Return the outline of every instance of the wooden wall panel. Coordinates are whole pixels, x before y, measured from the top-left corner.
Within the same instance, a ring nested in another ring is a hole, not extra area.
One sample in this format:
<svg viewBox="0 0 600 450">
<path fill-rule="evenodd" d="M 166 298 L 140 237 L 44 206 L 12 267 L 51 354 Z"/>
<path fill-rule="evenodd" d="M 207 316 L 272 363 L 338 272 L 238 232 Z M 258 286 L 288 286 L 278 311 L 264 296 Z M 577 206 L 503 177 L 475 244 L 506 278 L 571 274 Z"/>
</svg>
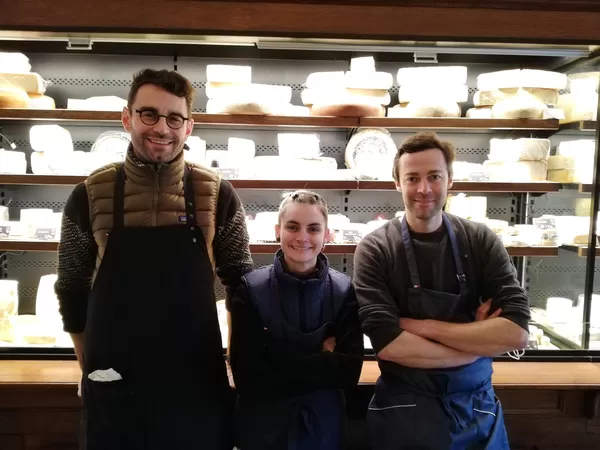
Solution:
<svg viewBox="0 0 600 450">
<path fill-rule="evenodd" d="M 600 44 L 600 12 L 594 2 L 584 1 L 573 3 L 564 0 L 560 4 L 574 7 L 558 11 L 552 9 L 550 1 L 538 2 L 535 10 L 518 8 L 519 3 L 512 2 L 513 9 L 458 8 L 454 7 L 428 7 L 399 6 L 355 4 L 346 5 L 313 3 L 226 2 L 187 0 L 165 2 L 161 0 L 105 0 L 84 5 L 78 0 L 21 0 L 4 3 L 0 17 L 0 29 L 10 30 L 158 32 L 163 33 L 225 34 L 315 37 L 363 38 L 442 40 L 465 40 Z"/>
</svg>

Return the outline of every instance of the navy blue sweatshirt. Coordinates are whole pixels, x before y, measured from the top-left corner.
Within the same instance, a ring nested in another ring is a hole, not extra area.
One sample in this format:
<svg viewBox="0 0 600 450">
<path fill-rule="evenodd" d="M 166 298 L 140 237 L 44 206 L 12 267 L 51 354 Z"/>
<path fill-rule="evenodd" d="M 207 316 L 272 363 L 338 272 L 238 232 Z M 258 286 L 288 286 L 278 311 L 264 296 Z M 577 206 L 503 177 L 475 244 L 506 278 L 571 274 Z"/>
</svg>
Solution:
<svg viewBox="0 0 600 450">
<path fill-rule="evenodd" d="M 245 276 L 233 299 L 231 307 L 232 319 L 232 329 L 230 359 L 236 388 L 240 395 L 263 396 L 274 398 L 285 398 L 325 389 L 342 389 L 355 386 L 359 380 L 364 352 L 363 337 L 358 316 L 358 305 L 352 289 L 336 315 L 331 333 L 337 339 L 334 352 L 322 351 L 321 347 L 311 348 L 283 339 L 270 339 L 257 307 L 252 301 L 247 281 Z M 271 267 L 269 282 L 276 282 L 281 298 L 276 300 L 281 302 L 283 313 L 288 324 L 305 333 L 309 333 L 323 326 L 322 306 L 325 296 L 332 295 L 331 290 L 326 289 L 326 279 L 332 271 L 324 254 L 319 256 L 317 270 L 306 276 L 297 276 L 286 270 L 282 255 L 279 250 Z"/>
</svg>

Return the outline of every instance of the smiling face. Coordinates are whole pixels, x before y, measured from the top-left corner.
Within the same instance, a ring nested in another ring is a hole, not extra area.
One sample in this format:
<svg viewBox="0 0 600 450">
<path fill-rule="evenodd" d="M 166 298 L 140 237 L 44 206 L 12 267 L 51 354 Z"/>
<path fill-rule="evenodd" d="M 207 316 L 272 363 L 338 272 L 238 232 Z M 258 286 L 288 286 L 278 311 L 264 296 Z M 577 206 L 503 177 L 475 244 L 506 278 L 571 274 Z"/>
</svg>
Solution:
<svg viewBox="0 0 600 450">
<path fill-rule="evenodd" d="M 429 232 L 433 231 L 441 226 L 442 218 L 442 211 L 447 195 L 447 191 L 452 185 L 452 180 L 448 172 L 448 167 L 444 155 L 441 150 L 434 148 L 412 153 L 405 153 L 399 158 L 398 175 L 399 183 L 396 181 L 396 187 L 402 194 L 406 209 L 406 219 L 413 230 L 421 232 Z"/>
<path fill-rule="evenodd" d="M 280 239 L 281 246 L 288 269 L 294 273 L 301 274 L 308 273 L 315 269 L 317 262 L 317 258 L 329 236 L 325 217 L 319 205 L 294 202 L 289 202 L 285 206 L 280 218 L 280 223 L 276 227 L 276 234 Z"/>
<path fill-rule="evenodd" d="M 137 110 L 152 110 L 162 115 L 177 114 L 184 118 L 189 116 L 187 103 L 185 97 L 179 97 L 153 84 L 145 84 L 139 88 L 130 108 L 124 108 L 122 115 L 122 121 L 125 129 L 130 133 L 134 152 L 137 157 L 146 163 L 167 163 L 176 158 L 183 149 L 183 145 L 192 132 L 194 122 L 191 118 L 185 122 L 181 128 L 177 129 L 170 128 L 165 117 L 160 117 L 157 123 L 153 125 L 146 125 L 141 119 Z"/>
</svg>

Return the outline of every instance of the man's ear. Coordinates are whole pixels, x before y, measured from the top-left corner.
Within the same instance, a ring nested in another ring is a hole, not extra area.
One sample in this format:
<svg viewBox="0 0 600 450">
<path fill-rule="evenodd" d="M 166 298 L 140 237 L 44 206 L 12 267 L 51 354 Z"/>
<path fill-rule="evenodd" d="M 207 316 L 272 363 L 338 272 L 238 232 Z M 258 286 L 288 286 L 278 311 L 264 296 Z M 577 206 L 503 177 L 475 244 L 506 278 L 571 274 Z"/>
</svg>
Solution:
<svg viewBox="0 0 600 450">
<path fill-rule="evenodd" d="M 124 107 L 122 111 L 122 116 L 121 118 L 122 124 L 125 130 L 130 133 L 131 132 L 131 128 L 132 120 L 131 113 L 128 107 Z"/>
</svg>

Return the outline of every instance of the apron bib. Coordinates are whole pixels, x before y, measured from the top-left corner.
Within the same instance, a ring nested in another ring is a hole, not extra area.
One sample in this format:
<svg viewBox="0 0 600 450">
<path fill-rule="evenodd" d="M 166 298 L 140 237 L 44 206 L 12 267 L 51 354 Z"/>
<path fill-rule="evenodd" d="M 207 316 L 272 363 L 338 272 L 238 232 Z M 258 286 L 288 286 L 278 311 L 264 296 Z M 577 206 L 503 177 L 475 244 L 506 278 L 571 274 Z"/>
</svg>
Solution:
<svg viewBox="0 0 600 450">
<path fill-rule="evenodd" d="M 504 424 L 502 409 L 491 385 L 492 358 L 480 358 L 471 364 L 461 367 L 443 370 L 439 369 L 428 370 L 397 366 L 393 376 L 382 375 L 377 382 L 374 395 L 370 403 L 367 416 L 373 447 L 379 450 L 425 449 L 430 450 L 508 450 L 509 446 Z M 469 296 L 466 279 L 460 257 L 457 239 L 448 217 L 443 213 L 443 222 L 448 234 L 460 288 L 459 295 L 421 288 L 412 241 L 406 218 L 402 220 L 401 229 L 411 283 L 407 293 L 408 309 L 411 318 L 435 320 L 458 323 L 470 322 L 467 308 Z"/>
<path fill-rule="evenodd" d="M 161 227 L 124 227 L 124 196 L 125 174 L 121 166 L 115 184 L 113 229 L 110 233 L 105 253 L 89 298 L 87 323 L 85 333 L 82 390 L 83 403 L 82 448 L 88 450 L 188 450 L 192 449 L 231 450 L 229 427 L 232 397 L 227 378 L 214 295 L 214 276 L 203 234 L 195 219 L 195 202 L 191 178 L 186 168 L 184 182 L 186 224 Z M 87 377 L 94 371 L 115 370 L 123 379 L 107 382 L 94 381 Z"/>
</svg>

